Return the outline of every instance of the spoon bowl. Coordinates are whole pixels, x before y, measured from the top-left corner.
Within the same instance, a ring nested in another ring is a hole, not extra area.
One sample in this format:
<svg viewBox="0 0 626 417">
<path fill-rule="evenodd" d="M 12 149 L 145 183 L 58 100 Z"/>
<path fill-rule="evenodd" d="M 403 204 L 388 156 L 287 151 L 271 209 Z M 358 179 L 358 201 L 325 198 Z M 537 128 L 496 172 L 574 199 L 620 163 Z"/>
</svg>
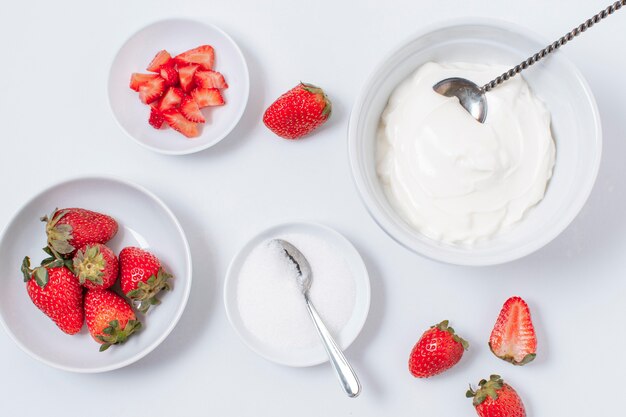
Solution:
<svg viewBox="0 0 626 417">
<path fill-rule="evenodd" d="M 488 107 L 486 97 L 484 92 L 478 85 L 471 81 L 460 77 L 452 77 L 440 81 L 433 86 L 434 91 L 446 97 L 457 97 L 461 106 L 467 110 L 478 122 L 484 123 L 487 113 Z"/>
</svg>

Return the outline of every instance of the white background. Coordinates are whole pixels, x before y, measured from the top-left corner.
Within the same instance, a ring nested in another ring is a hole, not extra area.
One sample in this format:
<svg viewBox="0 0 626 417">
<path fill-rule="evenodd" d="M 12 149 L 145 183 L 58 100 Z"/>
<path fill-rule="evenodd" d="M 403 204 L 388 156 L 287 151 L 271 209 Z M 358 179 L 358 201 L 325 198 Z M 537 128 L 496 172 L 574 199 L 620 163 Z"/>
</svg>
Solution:
<svg viewBox="0 0 626 417">
<path fill-rule="evenodd" d="M 159 348 L 138 363 L 107 374 L 81 375 L 55 370 L 33 360 L 0 331 L 0 415 L 36 416 L 117 415 L 140 416 L 324 416 L 446 416 L 475 415 L 469 400 L 463 398 L 467 383 L 500 372 L 523 396 L 529 416 L 561 416 L 616 415 L 622 408 L 626 309 L 624 272 L 626 193 L 624 178 L 626 88 L 624 84 L 626 16 L 624 9 L 562 50 L 580 67 L 596 96 L 603 121 L 605 150 L 598 180 L 589 201 L 573 224 L 546 248 L 522 260 L 498 267 L 472 268 L 443 265 L 412 254 L 388 238 L 367 215 L 352 184 L 347 158 L 346 133 L 350 108 L 363 82 L 379 60 L 400 42 L 426 25 L 460 17 L 496 17 L 523 25 L 551 40 L 607 5 L 604 0 L 540 1 L 325 1 L 116 1 L 4 1 L 0 18 L 0 120 L 3 129 L 0 156 L 0 228 L 26 199 L 46 186 L 70 176 L 110 174 L 143 184 L 166 201 L 187 231 L 194 258 L 194 281 L 190 301 L 178 326 Z M 285 368 L 263 360 L 243 345 L 226 320 L 221 295 L 225 270 L 234 253 L 255 233 L 269 225 L 295 219 L 323 222 L 346 235 L 363 255 L 372 277 L 372 307 L 365 329 L 347 353 L 363 383 L 363 395 L 355 400 L 345 397 L 327 365 L 304 369 Z M 236 130 L 216 147 L 189 157 L 168 157 L 149 152 L 128 139 L 112 119 L 105 93 L 110 61 L 126 38 L 147 23 L 170 17 L 191 17 L 221 26 L 238 42 L 248 61 L 252 80 L 249 106 Z M 300 80 L 324 86 L 334 103 L 333 119 L 316 134 L 298 143 L 276 139 L 259 121 L 265 106 Z M 518 369 L 493 357 L 485 343 L 503 301 L 514 294 L 523 296 L 531 306 L 539 339 L 538 360 Z M 413 380 L 405 364 L 411 347 L 426 327 L 445 318 L 473 345 L 457 368 L 430 380 Z M 2 265 L 1 273 L 20 279 L 18 265 Z"/>
</svg>

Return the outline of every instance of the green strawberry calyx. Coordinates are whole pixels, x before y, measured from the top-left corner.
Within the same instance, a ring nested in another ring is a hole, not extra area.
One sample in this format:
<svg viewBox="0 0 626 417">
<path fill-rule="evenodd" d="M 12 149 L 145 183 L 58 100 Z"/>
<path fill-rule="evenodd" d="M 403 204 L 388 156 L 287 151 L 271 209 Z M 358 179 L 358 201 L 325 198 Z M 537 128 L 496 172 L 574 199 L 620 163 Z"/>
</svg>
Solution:
<svg viewBox="0 0 626 417">
<path fill-rule="evenodd" d="M 491 375 L 488 381 L 484 379 L 479 382 L 479 387 L 476 391 L 472 388 L 471 383 L 469 389 L 466 393 L 466 398 L 473 398 L 473 405 L 477 406 L 483 403 L 487 398 L 487 397 L 491 397 L 493 400 L 497 400 L 498 396 L 498 391 L 503 388 L 504 382 L 502 378 L 498 375 Z"/>
<path fill-rule="evenodd" d="M 449 327 L 449 322 L 448 320 L 444 320 L 438 324 L 431 326 L 431 330 L 432 328 L 436 328 L 439 330 L 447 332 L 450 334 L 455 342 L 459 343 L 463 346 L 464 350 L 468 350 L 469 347 L 469 343 L 465 340 L 456 334 L 454 329 L 451 327 Z"/>
<path fill-rule="evenodd" d="M 46 247 L 42 249 L 50 256 L 42 260 L 40 266 L 31 269 L 31 262 L 30 257 L 26 256 L 23 260 L 20 269 L 23 275 L 24 282 L 27 282 L 33 278 L 34 278 L 36 282 L 41 288 L 45 288 L 49 280 L 48 268 L 66 267 L 73 273 L 74 273 L 71 260 L 66 260 L 55 257 L 49 247 Z"/>
<path fill-rule="evenodd" d="M 138 320 L 129 320 L 126 324 L 124 328 L 120 328 L 118 320 L 112 320 L 107 327 L 102 330 L 102 334 L 96 336 L 102 343 L 99 350 L 101 352 L 105 351 L 112 345 L 125 343 L 130 336 L 141 329 L 142 325 Z"/>
<path fill-rule="evenodd" d="M 330 100 L 322 88 L 316 86 L 308 83 L 300 82 L 300 87 L 304 90 L 317 96 L 319 101 L 323 102 L 324 106 L 321 113 L 322 117 L 326 119 L 331 115 L 332 111 L 332 104 Z"/>
<path fill-rule="evenodd" d="M 126 293 L 126 295 L 140 312 L 146 313 L 151 306 L 160 304 L 160 300 L 155 296 L 163 290 L 169 291 L 171 287 L 168 281 L 173 276 L 166 272 L 160 267 L 157 273 L 158 274 L 150 276 L 146 282 L 139 281 L 136 288 Z"/>
<path fill-rule="evenodd" d="M 72 253 L 75 248 L 69 242 L 72 238 L 72 226 L 68 224 L 57 224 L 69 211 L 56 209 L 50 216 L 43 216 L 40 220 L 46 223 L 46 231 L 48 242 L 48 246 L 57 258 L 62 258 L 62 255 L 67 255 Z"/>
<path fill-rule="evenodd" d="M 103 282 L 103 272 L 107 265 L 106 261 L 98 246 L 93 246 L 87 245 L 84 251 L 78 250 L 73 260 L 73 267 L 81 285 L 88 281 L 101 286 Z"/>
</svg>

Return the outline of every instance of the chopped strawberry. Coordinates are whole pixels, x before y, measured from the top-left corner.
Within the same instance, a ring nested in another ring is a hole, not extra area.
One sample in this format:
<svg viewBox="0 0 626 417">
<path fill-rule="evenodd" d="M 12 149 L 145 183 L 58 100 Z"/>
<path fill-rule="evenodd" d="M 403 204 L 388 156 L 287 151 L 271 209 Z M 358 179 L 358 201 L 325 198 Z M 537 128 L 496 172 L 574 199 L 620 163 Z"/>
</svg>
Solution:
<svg viewBox="0 0 626 417">
<path fill-rule="evenodd" d="M 191 121 L 201 123 L 205 123 L 206 121 L 200 110 L 199 106 L 191 96 L 185 96 L 182 101 L 180 108 L 180 110 L 184 117 Z"/>
<path fill-rule="evenodd" d="M 165 50 L 163 50 L 158 52 L 148 66 L 146 70 L 153 72 L 159 72 L 160 68 L 164 65 L 168 64 L 172 59 L 170 54 Z"/>
<path fill-rule="evenodd" d="M 224 100 L 218 89 L 208 88 L 196 88 L 190 93 L 200 108 L 211 106 L 219 106 L 225 104 Z"/>
<path fill-rule="evenodd" d="M 172 65 L 167 64 L 162 66 L 159 72 L 161 77 L 165 80 L 166 86 L 177 86 L 179 83 L 179 76 L 176 68 Z"/>
<path fill-rule="evenodd" d="M 194 75 L 199 66 L 195 64 L 191 64 L 193 65 L 179 66 L 178 71 L 179 78 L 180 80 L 180 84 L 183 90 L 188 93 L 194 88 Z"/>
<path fill-rule="evenodd" d="M 156 74 L 152 74 L 132 73 L 129 87 L 135 91 L 139 91 L 139 87 L 146 84 L 149 81 L 154 79 L 159 76 Z"/>
<path fill-rule="evenodd" d="M 189 138 L 195 137 L 199 135 L 199 131 L 196 123 L 188 120 L 182 115 L 178 109 L 173 108 L 163 112 L 163 115 L 168 124 L 174 129 Z"/>
<path fill-rule="evenodd" d="M 164 96 L 159 105 L 159 110 L 162 112 L 169 109 L 177 107 L 181 102 L 184 95 L 183 91 L 179 88 L 175 87 L 170 87 Z"/>
<path fill-rule="evenodd" d="M 151 108 L 149 120 L 149 124 L 155 128 L 155 129 L 159 129 L 163 126 L 164 119 L 163 115 L 156 105 L 150 105 Z"/>
<path fill-rule="evenodd" d="M 157 77 L 148 81 L 143 85 L 139 86 L 139 96 L 141 101 L 145 104 L 149 104 L 156 100 L 163 95 L 165 87 L 165 82 L 159 75 Z"/>
<path fill-rule="evenodd" d="M 196 48 L 189 50 L 178 55 L 174 58 L 178 63 L 195 64 L 199 64 L 202 68 L 206 70 L 210 70 L 213 68 L 214 60 L 214 50 L 212 46 L 208 45 L 203 45 Z"/>
<path fill-rule="evenodd" d="M 202 88 L 213 88 L 222 89 L 229 88 L 222 74 L 218 72 L 210 70 L 206 71 L 196 71 L 194 77 L 194 81 L 197 87 Z"/>
</svg>

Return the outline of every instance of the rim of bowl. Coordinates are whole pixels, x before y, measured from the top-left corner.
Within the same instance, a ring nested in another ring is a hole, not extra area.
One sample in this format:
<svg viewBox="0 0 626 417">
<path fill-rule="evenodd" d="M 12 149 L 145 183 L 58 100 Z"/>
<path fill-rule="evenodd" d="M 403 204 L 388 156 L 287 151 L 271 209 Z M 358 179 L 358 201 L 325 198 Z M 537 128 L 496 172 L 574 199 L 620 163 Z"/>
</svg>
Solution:
<svg viewBox="0 0 626 417">
<path fill-rule="evenodd" d="M 360 253 L 348 238 L 334 229 L 321 223 L 306 221 L 299 221 L 295 220 L 286 222 L 274 224 L 261 230 L 255 234 L 243 244 L 233 257 L 228 267 L 224 284 L 223 297 L 224 305 L 227 317 L 230 324 L 244 344 L 259 356 L 271 362 L 286 366 L 297 368 L 302 368 L 320 365 L 329 361 L 328 357 L 324 356 L 322 360 L 312 360 L 298 364 L 272 357 L 267 355 L 256 347 L 242 331 L 232 318 L 231 309 L 237 309 L 229 302 L 230 294 L 228 282 L 235 279 L 232 275 L 232 271 L 236 264 L 242 261 L 241 257 L 244 251 L 250 243 L 258 239 L 266 233 L 285 227 L 298 226 L 313 227 L 321 229 L 329 233 L 345 243 L 356 253 L 361 262 L 359 266 L 363 268 L 364 277 L 365 305 L 363 318 L 358 325 L 354 335 L 341 349 L 345 351 L 351 346 L 361 333 L 367 321 L 371 305 L 371 286 L 369 273 Z"/>
<path fill-rule="evenodd" d="M 249 100 L 250 84 L 250 78 L 248 65 L 245 56 L 238 45 L 231 36 L 219 27 L 211 23 L 202 22 L 202 21 L 185 17 L 172 17 L 174 18 L 161 19 L 153 21 L 136 30 L 121 43 L 115 54 L 110 61 L 107 81 L 105 86 L 108 105 L 111 114 L 116 123 L 123 132 L 135 142 L 145 148 L 158 153 L 168 155 L 186 155 L 196 153 L 207 149 L 216 145 L 232 132 L 239 123 L 245 112 Z M 193 22 L 213 29 L 222 35 L 233 45 L 235 50 L 243 63 L 243 69 L 245 73 L 245 98 L 237 115 L 230 126 L 214 141 L 185 150 L 166 150 L 150 145 L 139 140 L 132 135 L 119 121 L 113 109 L 109 93 L 111 78 L 111 74 L 113 70 L 113 66 L 121 50 L 129 40 L 151 26 L 167 22 Z"/>
<path fill-rule="evenodd" d="M 93 175 L 72 177 L 49 184 L 30 198 L 17 209 L 0 233 L 0 241 L 4 241 L 6 232 L 23 210 L 36 199 L 53 188 L 81 181 L 100 180 L 115 182 L 132 188 L 146 195 L 161 207 L 174 224 L 183 242 L 186 256 L 185 261 L 188 266 L 187 283 L 182 302 L 179 306 L 168 328 L 154 341 L 135 355 L 119 363 L 93 368 L 81 368 L 62 365 L 44 358 L 35 353 L 26 346 L 15 336 L 1 314 L 0 323 L 12 340 L 26 353 L 33 358 L 54 368 L 77 373 L 101 373 L 123 368 L 141 359 L 150 353 L 165 340 L 178 323 L 186 307 L 190 293 L 193 274 L 193 267 L 190 248 L 184 230 L 176 217 L 166 204 L 156 195 L 141 185 L 113 176 Z"/>
<path fill-rule="evenodd" d="M 500 19 L 488 18 L 457 18 L 429 25 L 407 37 L 404 41 L 393 47 L 375 67 L 362 85 L 351 111 L 348 127 L 348 154 L 353 181 L 358 191 L 359 196 L 369 215 L 386 234 L 402 246 L 412 252 L 439 262 L 467 266 L 485 266 L 502 264 L 522 258 L 542 248 L 563 232 L 577 216 L 590 196 L 598 174 L 602 155 L 602 131 L 600 114 L 595 98 L 587 81 L 573 62 L 564 55 L 560 55 L 560 59 L 567 65 L 582 87 L 586 98 L 591 108 L 595 131 L 596 154 L 590 172 L 565 216 L 560 218 L 557 226 L 550 232 L 531 242 L 511 250 L 504 254 L 477 259 L 472 253 L 454 253 L 425 244 L 418 248 L 412 240 L 402 235 L 397 224 L 376 206 L 375 200 L 369 192 L 363 174 L 362 163 L 357 155 L 359 139 L 356 134 L 358 119 L 366 98 L 370 92 L 369 88 L 382 74 L 388 61 L 414 41 L 432 32 L 464 26 L 482 26 L 505 30 L 546 45 L 550 43 L 541 36 L 523 26 Z M 412 235 L 419 235 L 419 231 L 413 231 Z"/>
</svg>

